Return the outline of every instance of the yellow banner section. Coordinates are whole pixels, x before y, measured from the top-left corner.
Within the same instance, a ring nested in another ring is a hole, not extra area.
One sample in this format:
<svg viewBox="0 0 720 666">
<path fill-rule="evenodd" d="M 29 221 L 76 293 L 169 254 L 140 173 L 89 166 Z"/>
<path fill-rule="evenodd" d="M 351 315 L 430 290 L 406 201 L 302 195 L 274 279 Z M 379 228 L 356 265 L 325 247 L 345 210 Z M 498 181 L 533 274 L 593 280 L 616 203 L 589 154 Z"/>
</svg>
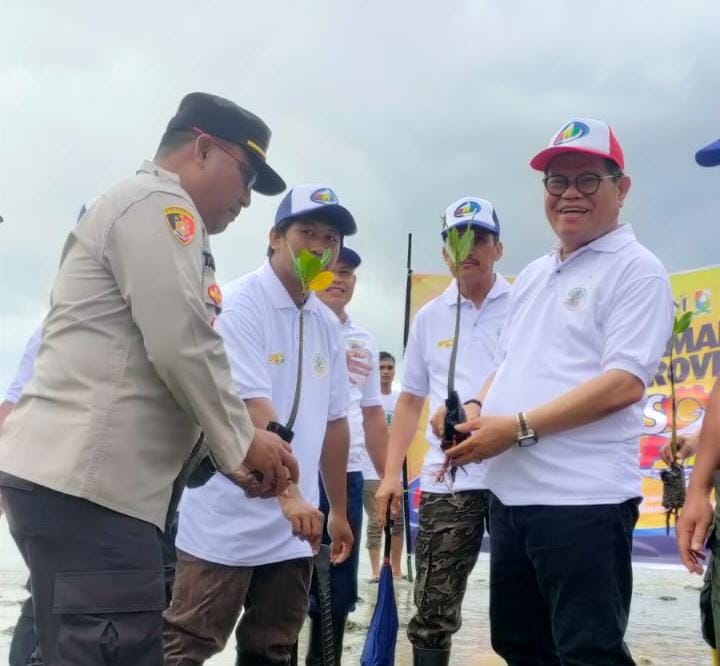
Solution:
<svg viewBox="0 0 720 666">
<path fill-rule="evenodd" d="M 690 311 L 693 315 L 690 328 L 672 341 L 673 362 L 672 367 L 676 383 L 677 429 L 680 434 L 690 434 L 699 430 L 715 378 L 720 375 L 720 266 L 670 275 L 673 294 L 679 314 Z M 658 458 L 659 449 L 669 440 L 671 427 L 671 408 L 669 375 L 670 357 L 670 343 L 661 362 L 654 381 L 648 389 L 644 413 L 644 434 L 640 443 L 640 466 L 643 471 L 643 501 L 637 528 L 641 530 L 658 530 L 665 527 L 664 510 L 661 505 L 662 489 L 658 471 L 666 466 Z M 691 458 L 686 466 L 690 469 L 695 458 Z"/>
<path fill-rule="evenodd" d="M 679 434 L 689 434 L 699 429 L 707 404 L 710 390 L 716 377 L 720 375 L 720 265 L 671 275 L 673 296 L 678 306 L 678 314 L 689 311 L 694 312 L 690 329 L 673 341 L 673 370 L 675 376 Z M 669 440 L 671 423 L 670 386 L 668 376 L 670 360 L 670 343 L 661 361 L 654 381 L 648 389 L 645 407 L 644 433 L 640 441 L 639 465 L 643 473 L 643 501 L 637 529 L 646 532 L 664 531 L 665 522 L 664 511 L 661 505 L 662 489 L 659 472 L 665 465 L 659 459 L 659 449 Z M 449 275 L 414 274 L 412 278 L 411 301 L 411 318 L 426 303 L 440 294 L 449 284 L 451 279 Z M 425 437 L 428 416 L 427 402 L 408 455 L 408 473 L 411 480 L 419 476 L 423 459 L 428 447 Z M 687 464 L 688 471 L 694 461 L 692 457 Z M 648 302 L 646 308 L 652 308 L 654 303 Z"/>
</svg>

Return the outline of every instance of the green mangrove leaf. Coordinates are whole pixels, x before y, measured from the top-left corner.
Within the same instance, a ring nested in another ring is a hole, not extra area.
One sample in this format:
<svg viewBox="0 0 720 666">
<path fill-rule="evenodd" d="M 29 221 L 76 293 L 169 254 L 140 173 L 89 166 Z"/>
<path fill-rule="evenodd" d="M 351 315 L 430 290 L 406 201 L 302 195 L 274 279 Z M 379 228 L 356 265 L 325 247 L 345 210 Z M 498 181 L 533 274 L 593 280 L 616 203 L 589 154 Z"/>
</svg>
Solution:
<svg viewBox="0 0 720 666">
<path fill-rule="evenodd" d="M 469 223 L 466 229 L 461 234 L 456 226 L 448 231 L 445 247 L 448 255 L 455 266 L 457 267 L 465 261 L 472 251 L 474 244 L 474 233 Z"/>
<path fill-rule="evenodd" d="M 688 311 L 679 317 L 675 317 L 673 328 L 673 335 L 677 335 L 681 334 L 687 330 L 690 325 L 693 315 L 693 311 Z"/>
<path fill-rule="evenodd" d="M 333 282 L 336 276 L 330 271 L 322 271 L 315 276 L 309 283 L 308 288 L 311 291 L 323 291 L 329 287 Z"/>
<path fill-rule="evenodd" d="M 470 224 L 468 224 L 460 239 L 459 248 L 459 263 L 461 263 L 467 259 L 471 253 L 474 245 L 475 236 Z"/>
<path fill-rule="evenodd" d="M 325 250 L 320 258 L 305 248 L 304 247 L 297 256 L 291 253 L 293 257 L 293 269 L 296 276 L 300 282 L 305 292 L 309 289 L 312 282 L 324 269 L 332 257 L 332 252 L 329 250 Z"/>
</svg>

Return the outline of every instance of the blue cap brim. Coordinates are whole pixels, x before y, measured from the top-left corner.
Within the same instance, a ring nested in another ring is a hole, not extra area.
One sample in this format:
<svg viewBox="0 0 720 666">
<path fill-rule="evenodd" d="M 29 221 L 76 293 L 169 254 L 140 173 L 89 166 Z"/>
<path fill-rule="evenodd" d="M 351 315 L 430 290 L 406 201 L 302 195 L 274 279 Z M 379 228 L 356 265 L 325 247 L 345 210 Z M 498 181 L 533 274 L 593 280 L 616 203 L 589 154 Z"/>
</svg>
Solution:
<svg viewBox="0 0 720 666">
<path fill-rule="evenodd" d="M 276 216 L 275 227 L 287 224 L 299 218 L 313 218 L 325 222 L 334 226 L 340 231 L 343 236 L 354 235 L 357 231 L 357 227 L 353 216 L 347 209 L 338 204 L 329 204 L 303 210 L 297 211 L 291 214 L 284 215 L 280 208 Z"/>
<path fill-rule="evenodd" d="M 709 167 L 720 165 L 720 138 L 714 142 L 704 147 L 697 152 L 695 156 L 696 161 L 700 166 Z"/>
<path fill-rule="evenodd" d="M 337 259 L 338 262 L 342 262 L 352 267 L 353 268 L 357 268 L 361 263 L 361 258 L 358 253 L 351 249 L 346 246 L 342 246 Z"/>
</svg>

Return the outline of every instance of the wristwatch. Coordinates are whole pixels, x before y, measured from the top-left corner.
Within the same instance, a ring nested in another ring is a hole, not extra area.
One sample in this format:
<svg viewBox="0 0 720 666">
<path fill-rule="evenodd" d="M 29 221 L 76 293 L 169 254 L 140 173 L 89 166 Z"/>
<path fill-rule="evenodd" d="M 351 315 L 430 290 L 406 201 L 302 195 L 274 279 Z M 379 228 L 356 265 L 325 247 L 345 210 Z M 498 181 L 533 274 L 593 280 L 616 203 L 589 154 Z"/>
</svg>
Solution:
<svg viewBox="0 0 720 666">
<path fill-rule="evenodd" d="M 470 404 L 474 404 L 475 405 L 480 409 L 482 409 L 482 403 L 480 400 L 476 399 L 469 399 L 464 402 L 463 405 L 466 406 Z"/>
<path fill-rule="evenodd" d="M 527 447 L 535 445 L 537 443 L 538 439 L 535 432 L 528 424 L 525 412 L 520 412 L 516 415 L 517 431 L 516 442 L 519 447 Z"/>
</svg>

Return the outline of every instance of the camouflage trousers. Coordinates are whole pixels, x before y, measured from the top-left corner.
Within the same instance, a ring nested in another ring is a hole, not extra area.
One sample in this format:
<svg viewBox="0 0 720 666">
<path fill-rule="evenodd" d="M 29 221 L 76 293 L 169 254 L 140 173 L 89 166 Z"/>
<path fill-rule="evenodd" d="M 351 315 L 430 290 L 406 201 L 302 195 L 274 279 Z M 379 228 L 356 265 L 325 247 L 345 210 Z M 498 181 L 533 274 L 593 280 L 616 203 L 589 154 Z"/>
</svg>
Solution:
<svg viewBox="0 0 720 666">
<path fill-rule="evenodd" d="M 419 648 L 446 650 L 450 648 L 452 636 L 461 627 L 461 609 L 468 578 L 476 562 L 480 549 L 488 514 L 488 490 L 471 490 L 450 494 L 422 493 L 419 510 L 419 529 L 416 541 L 415 555 L 417 574 L 414 591 L 416 611 L 408 626 L 408 636 L 412 644 Z"/>
</svg>

